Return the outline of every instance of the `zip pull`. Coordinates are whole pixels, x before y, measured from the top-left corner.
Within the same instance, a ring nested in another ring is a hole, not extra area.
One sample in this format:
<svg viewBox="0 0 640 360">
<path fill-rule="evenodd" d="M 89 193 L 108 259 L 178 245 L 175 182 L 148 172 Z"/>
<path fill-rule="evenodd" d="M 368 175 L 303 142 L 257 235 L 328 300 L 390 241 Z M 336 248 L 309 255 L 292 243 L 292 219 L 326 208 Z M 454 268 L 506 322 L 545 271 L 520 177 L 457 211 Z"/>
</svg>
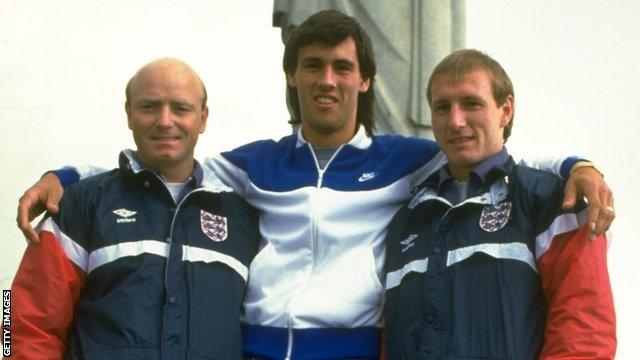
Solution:
<svg viewBox="0 0 640 360">
<path fill-rule="evenodd" d="M 291 359 L 293 344 L 293 322 L 291 318 L 291 317 L 290 313 L 289 316 L 287 320 L 288 324 L 288 332 L 287 351 L 285 356 L 285 360 L 289 360 Z"/>
<path fill-rule="evenodd" d="M 323 179 L 323 174 L 324 176 L 325 169 L 318 169 L 318 175 L 317 188 L 321 188 Z"/>
<path fill-rule="evenodd" d="M 317 187 L 320 188 L 322 184 L 323 175 L 337 155 L 341 151 L 345 144 L 339 146 L 334 152 L 330 158 L 324 166 L 325 167 L 320 166 L 316 153 L 311 143 L 307 143 L 312 155 L 315 164 L 318 171 L 318 176 Z"/>
</svg>

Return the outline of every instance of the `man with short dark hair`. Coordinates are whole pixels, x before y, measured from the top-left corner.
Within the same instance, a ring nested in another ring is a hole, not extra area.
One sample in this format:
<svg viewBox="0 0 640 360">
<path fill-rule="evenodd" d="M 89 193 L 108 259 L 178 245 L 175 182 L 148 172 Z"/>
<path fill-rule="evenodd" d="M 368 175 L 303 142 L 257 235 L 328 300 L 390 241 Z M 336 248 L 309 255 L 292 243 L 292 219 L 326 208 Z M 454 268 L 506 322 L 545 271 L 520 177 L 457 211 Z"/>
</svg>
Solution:
<svg viewBox="0 0 640 360">
<path fill-rule="evenodd" d="M 504 69 L 492 58 L 476 50 L 461 50 L 448 55 L 433 71 L 427 92 L 436 139 L 448 161 L 420 185 L 414 198 L 394 216 L 387 238 L 386 293 L 387 357 L 391 359 L 472 359 L 613 359 L 616 347 L 615 315 L 606 262 L 606 237 L 600 236 L 593 243 L 586 240 L 589 235 L 583 202 L 568 211 L 562 211 L 563 183 L 557 176 L 514 163 L 504 146 L 513 123 L 514 95 L 512 84 Z"/>
<path fill-rule="evenodd" d="M 242 357 L 242 343 L 239 317 L 251 260 L 257 249 L 258 241 L 255 211 L 221 182 L 214 173 L 194 160 L 193 153 L 199 134 L 205 130 L 208 113 L 204 84 L 189 66 L 175 59 L 160 59 L 144 66 L 134 75 L 127 86 L 126 114 L 138 151 L 124 150 L 120 155 L 120 168 L 81 181 L 66 189 L 58 213 L 44 219 L 39 228 L 40 243 L 29 244 L 13 284 L 14 315 L 12 323 L 14 352 L 11 358 L 26 359 L 192 359 L 198 358 L 235 359 Z"/>
<path fill-rule="evenodd" d="M 311 16 L 293 32 L 286 45 L 283 65 L 288 87 L 288 102 L 293 114 L 292 122 L 301 124 L 297 132 L 278 141 L 264 140 L 245 145 L 205 162 L 230 186 L 260 211 L 261 250 L 251 264 L 248 289 L 244 305 L 244 350 L 247 357 L 301 359 L 378 359 L 382 324 L 384 237 L 391 217 L 410 196 L 412 187 L 438 165 L 444 156 L 433 141 L 395 136 L 371 136 L 374 126 L 373 114 L 375 62 L 368 37 L 356 20 L 337 11 L 322 11 Z M 38 202 L 53 203 L 60 190 L 57 178 L 48 175 L 22 197 L 19 225 L 28 234 L 28 213 Z M 570 181 L 568 201 L 579 194 L 573 187 L 576 180 L 595 204 L 609 204 L 610 194 L 600 175 L 586 167 L 575 172 Z M 598 216 L 599 206 L 593 206 L 594 231 L 601 232 L 609 225 L 607 216 Z M 569 159 L 562 165 L 558 161 L 547 169 L 567 175 L 576 159 Z M 64 183 L 78 177 L 78 172 L 66 170 L 57 173 Z"/>
</svg>

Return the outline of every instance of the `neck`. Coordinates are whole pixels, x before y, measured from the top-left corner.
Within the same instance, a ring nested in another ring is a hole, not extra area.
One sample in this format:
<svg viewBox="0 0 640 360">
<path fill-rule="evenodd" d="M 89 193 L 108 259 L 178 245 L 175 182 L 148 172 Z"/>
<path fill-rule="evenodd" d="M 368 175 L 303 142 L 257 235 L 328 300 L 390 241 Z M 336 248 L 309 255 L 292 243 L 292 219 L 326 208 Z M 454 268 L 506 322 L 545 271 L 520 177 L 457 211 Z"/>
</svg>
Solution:
<svg viewBox="0 0 640 360">
<path fill-rule="evenodd" d="M 311 144 L 314 148 L 337 148 L 349 142 L 356 134 L 356 129 L 350 128 L 345 128 L 329 133 L 324 133 L 319 131 L 309 130 L 302 125 L 302 134 L 305 140 Z"/>
<path fill-rule="evenodd" d="M 463 167 L 459 166 L 453 166 L 449 165 L 449 171 L 452 177 L 453 178 L 458 181 L 468 181 L 472 168 Z"/>
<path fill-rule="evenodd" d="M 193 162 L 189 167 L 182 169 L 178 169 L 174 167 L 167 169 L 159 169 L 159 171 L 163 176 L 167 182 L 178 183 L 182 183 L 186 181 L 191 175 L 193 173 L 194 167 Z"/>
<path fill-rule="evenodd" d="M 139 161 L 146 167 L 153 169 L 157 171 L 164 177 L 165 181 L 175 183 L 181 183 L 186 181 L 192 174 L 195 168 L 195 161 L 192 157 L 188 160 L 183 161 L 178 164 L 155 164 L 152 162 L 147 161 L 139 156 Z"/>
</svg>

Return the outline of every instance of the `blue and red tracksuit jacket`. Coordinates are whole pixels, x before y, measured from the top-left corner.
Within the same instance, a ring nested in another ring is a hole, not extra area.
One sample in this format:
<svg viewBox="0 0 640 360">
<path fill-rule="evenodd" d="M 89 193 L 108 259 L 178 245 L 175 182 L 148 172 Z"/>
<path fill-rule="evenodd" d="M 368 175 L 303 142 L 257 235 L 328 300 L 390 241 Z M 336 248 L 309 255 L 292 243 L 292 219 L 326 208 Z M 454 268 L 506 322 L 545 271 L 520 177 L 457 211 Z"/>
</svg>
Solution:
<svg viewBox="0 0 640 360">
<path fill-rule="evenodd" d="M 220 182 L 214 173 L 197 165 L 192 180 L 192 188 L 179 204 L 175 203 L 161 178 L 155 173 L 140 166 L 133 151 L 124 151 L 120 157 L 120 168 L 82 181 L 66 189 L 58 213 L 45 219 L 39 227 L 40 242 L 28 246 L 13 284 L 13 358 L 24 359 L 131 359 L 238 359 L 242 357 L 240 315 L 247 282 L 249 264 L 258 247 L 257 216 L 248 204 Z"/>
<path fill-rule="evenodd" d="M 589 232 L 583 224 L 586 219 L 586 211 L 562 212 L 563 181 L 552 174 L 517 165 L 511 159 L 488 172 L 477 192 L 457 204 L 442 196 L 440 177 L 444 171 L 437 172 L 427 179 L 410 203 L 398 212 L 391 223 L 387 238 L 386 281 L 386 299 L 387 359 L 612 359 L 616 350 L 615 315 L 606 262 L 606 240 L 603 235 L 594 242 L 587 240 Z"/>
</svg>

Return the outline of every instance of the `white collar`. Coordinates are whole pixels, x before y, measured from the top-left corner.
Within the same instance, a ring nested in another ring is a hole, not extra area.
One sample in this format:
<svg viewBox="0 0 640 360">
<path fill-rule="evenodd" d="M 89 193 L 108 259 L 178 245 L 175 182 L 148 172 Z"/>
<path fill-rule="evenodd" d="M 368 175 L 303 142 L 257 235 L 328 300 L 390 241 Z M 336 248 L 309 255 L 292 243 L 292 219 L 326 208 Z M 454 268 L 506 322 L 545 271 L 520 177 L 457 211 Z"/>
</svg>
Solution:
<svg viewBox="0 0 640 360">
<path fill-rule="evenodd" d="M 357 133 L 353 136 L 347 144 L 356 148 L 361 149 L 366 149 L 370 146 L 372 141 L 371 138 L 366 135 L 366 131 L 363 126 L 359 126 Z M 297 132 L 297 136 L 296 149 L 309 143 L 304 137 L 302 131 L 302 126 L 299 126 Z"/>
</svg>

